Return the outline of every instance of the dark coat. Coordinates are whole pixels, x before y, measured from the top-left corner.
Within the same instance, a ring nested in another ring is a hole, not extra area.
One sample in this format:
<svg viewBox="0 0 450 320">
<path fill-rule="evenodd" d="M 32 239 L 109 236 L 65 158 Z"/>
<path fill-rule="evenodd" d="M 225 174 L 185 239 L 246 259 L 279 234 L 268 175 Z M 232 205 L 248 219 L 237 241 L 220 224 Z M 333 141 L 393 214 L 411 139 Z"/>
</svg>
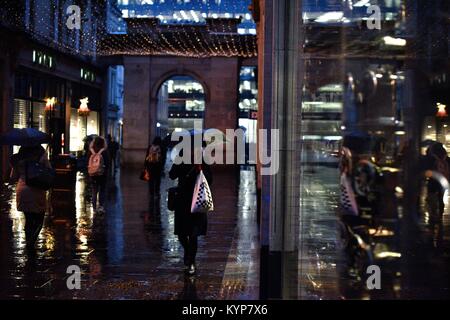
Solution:
<svg viewBox="0 0 450 320">
<path fill-rule="evenodd" d="M 47 192 L 44 190 L 29 186 L 26 183 L 26 176 L 25 171 L 27 161 L 34 161 L 39 162 L 49 168 L 51 167 L 47 154 L 41 146 L 31 149 L 21 149 L 18 154 L 14 154 L 11 159 L 11 164 L 13 168 L 11 174 L 11 182 L 17 182 L 16 193 L 16 200 L 17 210 L 20 211 L 30 213 L 44 213 L 47 208 Z"/>
<path fill-rule="evenodd" d="M 180 197 L 177 205 L 175 209 L 175 235 L 206 235 L 207 229 L 207 213 L 191 213 L 191 204 L 198 172 L 196 165 L 184 164 L 179 164 L 181 165 L 173 164 L 168 176 L 173 180 L 178 179 L 178 185 L 180 189 Z M 206 178 L 210 185 L 212 182 L 212 174 L 209 166 L 204 163 L 201 167 Z"/>
</svg>

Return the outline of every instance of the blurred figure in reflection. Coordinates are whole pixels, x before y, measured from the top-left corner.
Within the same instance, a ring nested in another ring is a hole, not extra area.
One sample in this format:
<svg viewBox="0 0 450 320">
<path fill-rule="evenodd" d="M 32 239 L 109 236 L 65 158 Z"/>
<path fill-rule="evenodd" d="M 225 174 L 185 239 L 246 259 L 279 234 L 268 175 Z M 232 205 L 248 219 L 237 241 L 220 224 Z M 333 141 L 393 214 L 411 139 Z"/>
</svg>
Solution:
<svg viewBox="0 0 450 320">
<path fill-rule="evenodd" d="M 424 167 L 423 169 L 426 173 L 427 178 L 429 178 L 427 182 L 427 200 L 426 198 L 427 205 L 430 215 L 430 219 L 440 221 L 445 207 L 443 199 L 444 193 L 445 191 L 441 183 L 437 180 L 431 177 L 431 172 L 434 171 L 440 174 L 448 180 L 450 177 L 450 169 L 449 160 L 446 150 L 442 144 L 436 142 L 427 149 L 426 155 L 423 163 Z"/>
<path fill-rule="evenodd" d="M 185 277 L 184 282 L 183 290 L 179 295 L 179 300 L 197 300 L 199 299 L 197 294 L 196 283 L 196 278 L 194 277 Z"/>
<path fill-rule="evenodd" d="M 342 218 L 345 220 L 357 220 L 355 217 L 359 216 L 358 206 L 356 200 L 355 193 L 353 189 L 352 182 L 353 166 L 352 159 L 352 155 L 351 150 L 345 147 L 342 147 L 341 152 L 341 157 L 339 165 L 340 173 L 340 184 L 341 192 L 340 197 L 342 212 Z"/>
<path fill-rule="evenodd" d="M 39 234 L 42 228 L 46 210 L 47 208 L 47 193 L 45 190 L 26 185 L 26 166 L 27 162 L 38 162 L 49 168 L 51 167 L 47 154 L 44 148 L 40 146 L 26 147 L 21 147 L 18 153 L 13 155 L 11 158 L 11 163 L 12 169 L 10 179 L 11 182 L 17 182 L 16 195 L 17 210 L 23 212 L 25 216 L 25 230 L 27 249 L 33 249 Z"/>
</svg>

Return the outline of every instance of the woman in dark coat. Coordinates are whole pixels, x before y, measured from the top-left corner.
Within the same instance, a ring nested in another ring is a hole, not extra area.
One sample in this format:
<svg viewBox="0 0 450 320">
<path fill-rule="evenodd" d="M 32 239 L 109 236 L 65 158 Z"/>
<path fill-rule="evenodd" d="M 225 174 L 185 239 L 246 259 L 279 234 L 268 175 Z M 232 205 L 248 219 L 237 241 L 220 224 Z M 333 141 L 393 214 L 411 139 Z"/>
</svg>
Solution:
<svg viewBox="0 0 450 320">
<path fill-rule="evenodd" d="M 184 264 L 187 268 L 186 272 L 190 275 L 194 275 L 196 272 L 195 260 L 197 252 L 198 236 L 206 235 L 207 229 L 207 213 L 191 213 L 191 206 L 196 180 L 201 169 L 210 185 L 212 182 L 212 174 L 209 166 L 204 163 L 200 165 L 181 163 L 183 164 L 173 164 L 168 176 L 173 180 L 178 179 L 178 185 L 180 189 L 178 203 L 175 209 L 175 235 L 178 235 L 178 238 L 184 249 Z"/>
<path fill-rule="evenodd" d="M 47 207 L 47 193 L 46 191 L 26 184 L 26 163 L 31 161 L 40 163 L 49 168 L 51 167 L 47 154 L 42 146 L 27 147 L 21 147 L 18 153 L 13 155 L 11 158 L 11 164 L 12 168 L 11 175 L 11 182 L 17 182 L 16 195 L 17 210 L 23 212 L 25 216 L 25 232 L 27 247 L 29 249 L 33 249 L 39 234 L 42 228 Z"/>
</svg>

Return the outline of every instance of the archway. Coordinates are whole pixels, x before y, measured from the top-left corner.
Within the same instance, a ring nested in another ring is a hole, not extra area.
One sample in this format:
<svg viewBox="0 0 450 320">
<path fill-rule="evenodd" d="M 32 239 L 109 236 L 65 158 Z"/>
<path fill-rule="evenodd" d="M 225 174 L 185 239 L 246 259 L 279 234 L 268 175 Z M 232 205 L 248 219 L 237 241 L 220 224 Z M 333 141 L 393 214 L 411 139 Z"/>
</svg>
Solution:
<svg viewBox="0 0 450 320">
<path fill-rule="evenodd" d="M 189 130 L 194 128 L 194 122 L 198 120 L 203 128 L 206 105 L 205 90 L 203 85 L 193 77 L 188 75 L 175 75 L 166 79 L 160 86 L 157 95 L 156 118 L 156 135 L 163 137 L 169 135 L 174 131 L 178 131 L 184 129 Z"/>
</svg>

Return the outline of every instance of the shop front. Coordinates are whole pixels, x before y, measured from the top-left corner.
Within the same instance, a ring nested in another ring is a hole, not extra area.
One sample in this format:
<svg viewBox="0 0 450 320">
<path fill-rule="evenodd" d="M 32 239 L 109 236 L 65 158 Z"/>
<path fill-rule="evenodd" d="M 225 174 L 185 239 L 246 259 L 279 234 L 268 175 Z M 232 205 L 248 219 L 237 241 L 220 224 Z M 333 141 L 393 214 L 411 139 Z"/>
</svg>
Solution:
<svg viewBox="0 0 450 320">
<path fill-rule="evenodd" d="M 70 110 L 70 138 L 69 149 L 70 153 L 80 156 L 85 149 L 85 144 L 88 136 L 100 135 L 101 125 L 101 116 L 100 93 L 98 90 L 78 84 L 72 84 L 72 102 Z"/>
<path fill-rule="evenodd" d="M 75 154 L 83 149 L 85 137 L 89 135 L 100 135 L 101 119 L 100 89 L 84 84 L 57 77 L 53 75 L 26 68 L 20 68 L 15 75 L 13 122 L 13 128 L 22 128 L 31 127 L 52 135 L 52 142 L 48 147 L 51 158 L 69 152 Z M 85 106 L 81 100 L 87 98 Z M 14 153 L 18 151 L 18 147 L 14 146 Z M 83 111 L 83 106 L 88 109 Z"/>
<path fill-rule="evenodd" d="M 48 146 L 50 155 L 55 155 L 64 153 L 64 123 L 67 86 L 66 81 L 60 78 L 55 77 L 26 68 L 20 68 L 15 74 L 13 124 L 13 128 L 24 128 L 31 127 L 47 133 L 52 136 L 52 144 Z M 18 151 L 18 147 L 14 146 L 14 153 Z"/>
</svg>

